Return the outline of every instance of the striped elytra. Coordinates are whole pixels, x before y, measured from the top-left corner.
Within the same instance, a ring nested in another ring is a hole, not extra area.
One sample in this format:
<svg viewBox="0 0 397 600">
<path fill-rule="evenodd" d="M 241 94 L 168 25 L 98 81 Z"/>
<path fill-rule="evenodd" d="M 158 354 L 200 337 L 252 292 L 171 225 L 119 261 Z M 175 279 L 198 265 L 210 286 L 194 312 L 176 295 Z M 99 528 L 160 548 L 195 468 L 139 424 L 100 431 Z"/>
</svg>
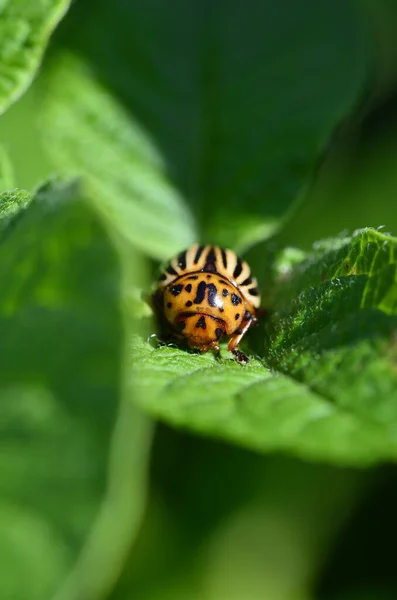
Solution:
<svg viewBox="0 0 397 600">
<path fill-rule="evenodd" d="M 153 304 L 161 329 L 172 339 L 185 340 L 190 347 L 198 349 L 203 352 L 212 349 L 219 353 L 219 341 L 226 336 L 230 336 L 228 348 L 241 364 L 249 361 L 238 348 L 239 343 L 252 324 L 257 322 L 260 297 L 256 279 L 252 276 L 249 265 L 230 249 L 225 249 L 218 246 L 195 244 L 188 249 L 181 252 L 168 263 L 158 281 L 153 296 Z"/>
<path fill-rule="evenodd" d="M 168 285 L 177 278 L 187 273 L 207 271 L 217 273 L 229 279 L 243 294 L 248 301 L 257 309 L 260 305 L 260 298 L 256 279 L 251 276 L 251 270 L 247 262 L 242 260 L 234 251 L 216 246 L 194 244 L 188 249 L 180 253 L 170 261 L 164 270 L 158 283 L 159 287 L 164 287 Z"/>
</svg>

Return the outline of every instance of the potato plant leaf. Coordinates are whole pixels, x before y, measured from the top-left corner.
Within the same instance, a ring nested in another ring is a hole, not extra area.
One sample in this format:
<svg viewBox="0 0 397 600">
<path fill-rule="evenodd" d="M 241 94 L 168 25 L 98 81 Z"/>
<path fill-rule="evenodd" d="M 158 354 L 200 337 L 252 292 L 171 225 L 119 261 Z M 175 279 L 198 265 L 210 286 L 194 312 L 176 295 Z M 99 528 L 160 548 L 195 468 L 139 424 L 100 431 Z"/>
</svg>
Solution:
<svg viewBox="0 0 397 600">
<path fill-rule="evenodd" d="M 271 315 L 251 336 L 251 350 L 262 358 L 252 360 L 248 366 L 241 366 L 225 357 L 219 360 L 208 354 L 200 356 L 166 346 L 155 349 L 137 337 L 132 344 L 131 385 L 138 393 L 140 405 L 154 415 L 176 425 L 228 440 L 262 452 L 280 451 L 345 465 L 362 465 L 380 461 L 397 459 L 397 283 L 396 276 L 397 240 L 369 228 L 355 233 L 352 237 L 328 240 L 317 244 L 314 250 L 302 259 L 302 253 L 286 253 L 292 259 L 288 269 L 288 258 L 275 261 L 271 288 L 264 289 L 264 298 L 272 298 Z"/>
<path fill-rule="evenodd" d="M 121 275 L 119 258 L 98 216 L 77 185 L 52 182 L 43 187 L 33 197 L 20 189 L 0 196 L 2 232 L 0 239 L 0 331 L 0 560 L 2 567 L 0 598 L 43 600 L 52 596 L 72 569 L 77 569 L 79 577 L 71 575 L 64 589 L 71 590 L 68 598 L 96 599 L 112 583 L 118 574 L 140 518 L 144 498 L 146 455 L 151 432 L 146 419 L 125 405 L 122 378 L 124 327 L 120 304 Z M 112 543 L 112 563 L 106 559 L 107 543 Z M 123 460 L 127 443 L 130 462 Z M 91 537 L 96 541 L 93 549 L 90 543 Z"/>
<path fill-rule="evenodd" d="M 176 205 L 180 195 L 189 204 L 204 239 L 239 248 L 271 234 L 306 182 L 332 131 L 351 110 L 366 87 L 371 48 L 360 12 L 351 1 L 338 0 L 293 2 L 289 0 L 240 3 L 234 0 L 225 8 L 223 2 L 177 1 L 171 15 L 167 2 L 156 0 L 147 4 L 90 0 L 76 5 L 69 22 L 74 36 L 61 38 L 59 55 L 54 57 L 47 81 L 47 102 L 43 105 L 46 134 L 51 138 L 50 154 L 58 168 L 73 167 L 95 176 L 98 197 L 109 214 L 116 205 L 112 219 L 150 254 L 167 258 L 191 238 L 191 222 Z M 165 172 L 175 191 L 162 180 Z M 169 217 L 162 203 L 168 198 Z M 65 53 L 76 58 L 65 62 Z M 87 67 L 81 70 L 77 56 Z M 152 211 L 148 220 L 144 210 Z M 178 219 L 173 228 L 170 219 Z"/>
<path fill-rule="evenodd" d="M 153 257 L 164 258 L 191 244 L 197 237 L 192 218 L 180 195 L 168 181 L 163 160 L 150 137 L 142 127 L 96 79 L 90 69 L 79 60 L 68 56 L 57 62 L 52 73 L 44 117 L 47 139 L 52 149 L 52 157 L 58 157 L 58 166 L 86 176 L 90 197 L 116 232 Z M 57 128 L 62 125 L 62 138 Z"/>
<path fill-rule="evenodd" d="M 0 5 L 0 114 L 6 110 L 9 104 L 17 100 L 30 84 L 39 66 L 50 35 L 69 7 L 70 0 L 1 0 Z"/>
<path fill-rule="evenodd" d="M 5 151 L 1 145 L 0 148 L 0 191 L 6 190 L 12 188 L 14 181 L 13 171 L 10 159 Z"/>
</svg>

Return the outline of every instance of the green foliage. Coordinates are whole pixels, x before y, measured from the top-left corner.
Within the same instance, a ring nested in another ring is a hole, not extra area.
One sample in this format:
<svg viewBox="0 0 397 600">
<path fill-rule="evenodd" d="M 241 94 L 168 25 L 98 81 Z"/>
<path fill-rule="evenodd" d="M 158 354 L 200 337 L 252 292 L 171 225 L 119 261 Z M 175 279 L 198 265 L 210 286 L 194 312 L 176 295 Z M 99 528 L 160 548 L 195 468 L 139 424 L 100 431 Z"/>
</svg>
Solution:
<svg viewBox="0 0 397 600">
<path fill-rule="evenodd" d="M 12 167 L 9 158 L 4 150 L 0 145 L 0 190 L 8 189 L 13 187 L 13 181 L 14 183 Z"/>
<path fill-rule="evenodd" d="M 314 250 L 302 261 L 288 268 L 285 261 L 279 259 L 268 298 L 273 297 L 272 316 L 256 337 L 260 339 L 257 351 L 262 358 L 243 368 L 226 358 L 218 362 L 214 357 L 194 355 L 164 346 L 156 350 L 137 340 L 133 343 L 135 378 L 142 404 L 154 414 L 174 424 L 228 439 L 261 451 L 277 450 L 290 451 L 302 456 L 345 464 L 363 464 L 397 457 L 397 442 L 394 425 L 397 419 L 397 382 L 395 333 L 397 329 L 397 289 L 396 272 L 397 240 L 372 230 L 364 230 L 351 237 L 319 242 Z"/>
<path fill-rule="evenodd" d="M 73 39 L 68 38 L 54 58 L 49 76 L 44 118 L 57 168 L 73 167 L 94 177 L 96 194 L 109 219 L 149 254 L 166 259 L 196 235 L 185 209 L 180 206 L 180 195 L 187 199 L 199 225 L 200 238 L 239 248 L 270 234 L 305 185 L 320 152 L 325 148 L 332 130 L 351 109 L 366 84 L 368 48 L 364 30 L 352 5 L 343 1 L 319 3 L 315 0 L 305 0 L 306 10 L 288 0 L 243 3 L 233 0 L 225 11 L 222 1 L 208 5 L 196 0 L 174 4 L 176 20 L 165 2 L 154 0 L 150 10 L 141 4 L 99 1 L 93 15 L 89 4 L 81 3 L 74 14 Z M 164 179 L 164 171 L 175 187 L 170 190 Z M 116 98 L 110 100 L 104 90 L 111 88 Z M 106 28 L 108 41 L 104 45 L 103 32 Z M 84 62 L 69 56 L 71 52 Z"/>
<path fill-rule="evenodd" d="M 0 597 L 42 599 L 55 589 L 71 567 L 91 528 L 98 543 L 88 558 L 90 578 L 98 568 L 106 580 L 102 547 L 114 536 L 113 578 L 117 575 L 118 563 L 128 547 L 142 503 L 147 427 L 142 417 L 122 402 L 122 386 L 119 376 L 123 344 L 123 317 L 119 308 L 120 269 L 115 252 L 102 224 L 76 185 L 54 184 L 42 187 L 30 202 L 26 191 L 5 192 L 1 198 L 4 225 L 0 249 L 0 277 L 2 292 L 0 307 L 1 349 L 0 394 L 1 430 L 0 469 L 1 473 L 0 554 L 4 570 L 0 582 Z M 125 443 L 135 439 L 128 466 L 124 463 Z M 98 535 L 96 529 L 106 527 L 107 537 Z M 84 589 L 86 575 L 83 571 L 78 583 Z M 108 465 L 109 448 L 114 456 Z M 92 597 L 75 593 L 75 597 Z M 25 577 L 14 577 L 20 571 Z"/>
<path fill-rule="evenodd" d="M 69 0 L 1 0 L 0 5 L 0 114 L 25 91 L 31 82 L 40 64 L 49 37 L 55 27 L 66 11 L 70 3 Z"/>
<path fill-rule="evenodd" d="M 312 589 L 344 523 L 367 488 L 367 466 L 397 461 L 397 380 L 397 239 L 367 225 L 395 227 L 396 145 L 387 138 L 397 125 L 376 136 L 343 124 L 367 96 L 363 114 L 397 82 L 392 11 L 387 0 L 376 2 L 293 0 L 201 3 L 197 0 L 147 3 L 93 0 L 70 3 L 65 0 L 0 0 L 0 114 L 28 88 L 39 68 L 50 34 L 66 12 L 31 91 L 0 120 L 0 191 L 0 235 L 0 598 L 69 600 L 185 599 L 196 600 L 322 600 L 379 594 L 389 597 L 389 588 L 378 580 L 370 587 L 357 583 L 318 595 Z M 266 315 L 243 342 L 251 363 L 238 365 L 222 346 L 220 358 L 146 340 L 155 330 L 150 309 L 142 300 L 159 262 L 196 240 L 229 246 L 244 253 L 259 281 Z M 152 420 L 162 421 L 155 443 L 149 472 Z M 378 72 L 377 89 L 368 99 L 370 73 Z M 360 556 L 360 542 L 348 557 Z M 340 133 L 328 154 L 333 132 Z M 364 4 L 374 19 L 365 20 Z"/>
<path fill-rule="evenodd" d="M 88 176 L 91 197 L 108 221 L 127 239 L 154 257 L 164 257 L 184 246 L 191 245 L 197 236 L 189 211 L 184 205 L 181 197 L 168 181 L 163 161 L 153 142 L 142 128 L 95 80 L 87 68 L 77 60 L 63 58 L 61 64 L 57 63 L 49 78 L 48 104 L 45 113 L 48 135 L 52 142 L 51 146 L 61 168 L 68 167 Z"/>
</svg>

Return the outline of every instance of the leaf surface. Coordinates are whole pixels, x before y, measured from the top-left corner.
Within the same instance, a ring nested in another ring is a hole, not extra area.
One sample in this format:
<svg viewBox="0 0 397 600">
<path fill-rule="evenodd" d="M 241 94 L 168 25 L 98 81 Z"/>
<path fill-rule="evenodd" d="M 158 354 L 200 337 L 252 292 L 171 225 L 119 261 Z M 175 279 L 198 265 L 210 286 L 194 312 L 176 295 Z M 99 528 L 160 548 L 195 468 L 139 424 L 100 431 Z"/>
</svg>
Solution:
<svg viewBox="0 0 397 600">
<path fill-rule="evenodd" d="M 5 111 L 10 104 L 19 98 L 29 85 L 34 77 L 39 66 L 50 35 L 69 7 L 70 0 L 1 0 L 0 5 L 0 114 Z"/>
<path fill-rule="evenodd" d="M 177 1 L 171 16 L 167 3 L 158 0 L 142 5 L 117 1 L 115 6 L 103 1 L 78 5 L 73 15 L 73 42 L 65 35 L 47 80 L 46 131 L 51 140 L 50 153 L 58 166 L 79 168 L 96 178 L 99 201 L 122 230 L 130 229 L 132 239 L 153 256 L 167 258 L 193 236 L 189 216 L 173 208 L 183 198 L 196 218 L 202 239 L 239 248 L 270 235 L 304 186 L 333 129 L 349 113 L 364 88 L 371 51 L 359 11 L 349 2 L 337 1 L 293 3 L 289 0 L 244 3 L 232 1 L 225 10 L 223 2 Z M 83 70 L 76 60 L 65 61 L 65 53 L 83 60 Z M 142 177 L 154 185 L 142 192 Z M 173 188 L 169 189 L 162 178 L 164 172 Z M 100 89 L 104 89 L 113 97 L 106 100 Z M 143 210 L 151 211 L 150 221 L 143 215 Z M 90 29 L 80 26 L 90 18 Z M 166 229 L 161 236 L 160 219 Z M 109 206 L 118 206 L 111 215 Z"/>
<path fill-rule="evenodd" d="M 11 163 L 7 154 L 4 149 L 0 145 L 0 191 L 12 188 L 14 182 L 13 171 Z"/>
<path fill-rule="evenodd" d="M 289 253 L 293 258 L 289 269 L 287 260 L 275 261 L 272 288 L 263 292 L 273 303 L 271 317 L 251 334 L 251 350 L 262 357 L 261 361 L 254 358 L 248 366 L 241 366 L 226 358 L 219 361 L 209 354 L 201 356 L 168 347 L 152 348 L 137 337 L 132 346 L 133 385 L 138 391 L 141 403 L 150 413 L 176 425 L 221 438 L 264 452 L 277 451 L 290 452 L 307 458 L 326 460 L 336 464 L 359 465 L 397 458 L 397 374 L 396 365 L 397 297 L 396 258 L 397 240 L 367 228 L 348 238 L 325 240 L 302 260 L 296 262 L 298 254 Z"/>
<path fill-rule="evenodd" d="M 150 137 L 142 127 L 105 88 L 101 86 L 87 66 L 70 56 L 57 65 L 53 72 L 52 89 L 49 93 L 45 118 L 48 125 L 47 134 L 62 169 L 69 168 L 87 177 L 91 198 L 107 220 L 125 240 L 130 241 L 151 256 L 161 258 L 192 244 L 197 237 L 193 220 L 181 197 L 168 180 L 163 160 Z M 62 137 L 57 129 L 52 126 L 52 122 L 62 124 Z"/>
<path fill-rule="evenodd" d="M 80 588 L 68 583 L 74 594 L 59 597 L 95 599 L 114 582 L 141 516 L 145 487 L 145 469 L 150 430 L 146 419 L 131 406 L 124 410 L 122 372 L 124 326 L 120 305 L 121 276 L 118 256 L 97 214 L 76 185 L 49 183 L 34 196 L 19 190 L 1 195 L 2 235 L 0 239 L 0 277 L 2 293 L 0 300 L 0 559 L 2 566 L 0 597 L 39 600 L 52 596 L 72 568 L 78 569 Z M 105 561 L 102 554 L 112 544 L 113 562 Z M 129 449 L 130 463 L 124 460 L 126 442 Z M 96 540 L 94 551 L 89 547 L 91 536 Z"/>
</svg>

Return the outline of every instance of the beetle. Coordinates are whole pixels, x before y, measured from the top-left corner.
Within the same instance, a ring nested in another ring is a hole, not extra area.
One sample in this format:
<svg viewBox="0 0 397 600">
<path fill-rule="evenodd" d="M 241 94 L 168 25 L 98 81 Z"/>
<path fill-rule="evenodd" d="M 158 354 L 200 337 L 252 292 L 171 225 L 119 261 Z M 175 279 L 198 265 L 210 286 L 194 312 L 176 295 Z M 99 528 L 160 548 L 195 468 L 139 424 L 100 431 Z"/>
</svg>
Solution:
<svg viewBox="0 0 397 600">
<path fill-rule="evenodd" d="M 229 335 L 228 350 L 233 353 L 238 363 L 244 364 L 250 361 L 238 348 L 241 341 L 251 326 L 257 322 L 259 316 L 260 296 L 256 280 L 251 274 L 251 270 L 247 262 L 243 261 L 234 251 L 214 245 L 203 245 L 195 244 L 171 259 L 156 282 L 150 303 L 156 316 L 161 333 L 167 335 L 170 340 L 184 340 L 190 348 L 205 352 L 211 349 L 219 354 L 219 341 Z"/>
</svg>

